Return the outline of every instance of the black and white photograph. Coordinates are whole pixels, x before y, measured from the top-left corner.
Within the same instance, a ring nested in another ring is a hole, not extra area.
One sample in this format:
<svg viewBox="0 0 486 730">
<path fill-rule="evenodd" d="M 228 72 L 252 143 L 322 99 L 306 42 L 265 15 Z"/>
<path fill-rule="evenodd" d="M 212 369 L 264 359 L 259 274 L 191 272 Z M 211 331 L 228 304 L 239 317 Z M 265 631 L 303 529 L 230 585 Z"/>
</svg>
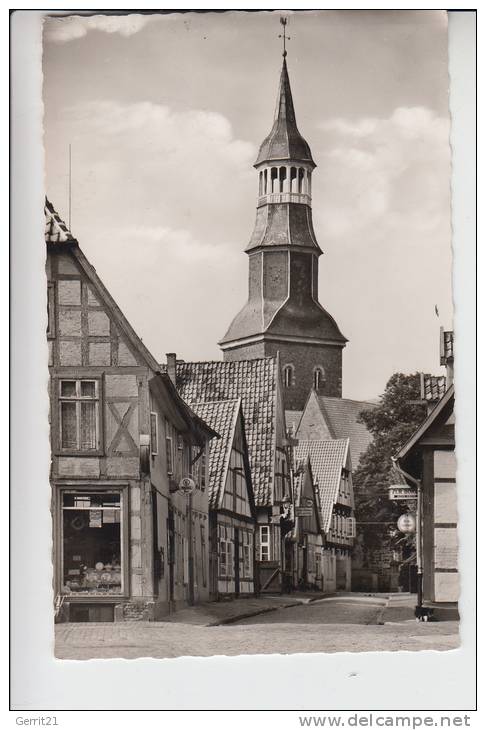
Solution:
<svg viewBox="0 0 486 730">
<path fill-rule="evenodd" d="M 277 10 L 235 11 L 44 11 L 42 21 L 42 102 L 44 195 L 38 257 L 44 260 L 46 437 L 49 447 L 50 533 L 51 590 L 53 658 L 59 662 L 271 655 L 453 652 L 461 648 L 461 503 L 475 510 L 475 484 L 464 476 L 456 446 L 455 358 L 461 358 L 461 338 L 456 332 L 453 286 L 458 239 L 454 232 L 448 10 Z"/>
</svg>

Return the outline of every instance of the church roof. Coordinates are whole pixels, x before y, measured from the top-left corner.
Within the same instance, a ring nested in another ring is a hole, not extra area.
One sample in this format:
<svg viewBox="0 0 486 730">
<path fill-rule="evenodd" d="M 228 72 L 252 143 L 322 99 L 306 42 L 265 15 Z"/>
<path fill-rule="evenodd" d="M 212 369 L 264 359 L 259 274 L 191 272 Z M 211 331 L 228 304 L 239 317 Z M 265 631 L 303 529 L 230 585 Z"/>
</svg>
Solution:
<svg viewBox="0 0 486 730">
<path fill-rule="evenodd" d="M 208 500 L 210 509 L 219 509 L 224 491 L 236 426 L 241 406 L 241 397 L 232 400 L 197 403 L 192 405 L 193 411 L 219 435 L 220 439 L 214 438 L 210 441 L 209 450 L 208 473 Z"/>
<path fill-rule="evenodd" d="M 248 450 L 254 497 L 256 505 L 263 506 L 272 502 L 276 442 L 277 410 L 277 387 L 278 371 L 276 357 L 239 361 L 177 362 L 176 371 L 176 384 L 181 397 L 191 405 L 206 402 L 226 400 L 241 399 Z"/>
<path fill-rule="evenodd" d="M 309 146 L 298 130 L 296 120 L 286 61 L 284 57 L 280 80 L 276 109 L 272 129 L 261 145 L 255 166 L 267 161 L 278 160 L 287 160 L 307 162 L 315 166 Z"/>
<path fill-rule="evenodd" d="M 337 500 L 342 472 L 346 465 L 349 447 L 349 439 L 333 439 L 329 440 L 312 441 L 300 440 L 295 450 L 295 461 L 305 461 L 309 456 L 313 476 L 318 483 L 318 490 L 320 502 L 322 521 L 322 526 L 325 532 L 329 532 L 333 508 Z"/>
<path fill-rule="evenodd" d="M 357 467 L 361 456 L 366 450 L 373 439 L 365 424 L 358 421 L 358 417 L 361 411 L 374 408 L 376 404 L 369 402 L 326 396 L 317 395 L 317 400 L 329 430 L 331 437 L 337 439 L 349 438 L 350 444 L 350 451 L 353 470 Z"/>
<path fill-rule="evenodd" d="M 306 248 L 317 249 L 318 255 L 322 253 L 316 238 L 313 226 L 311 209 L 308 205 L 291 203 L 276 203 L 258 207 L 254 229 L 249 243 L 245 250 L 247 252 L 260 247 L 289 246 L 293 248 Z"/>
<path fill-rule="evenodd" d="M 319 303 L 312 299 L 302 302 L 291 297 L 281 304 L 267 323 L 264 316 L 265 300 L 261 299 L 248 301 L 232 321 L 224 337 L 220 340 L 219 345 L 227 347 L 245 338 L 252 337 L 263 339 L 272 337 L 284 342 L 296 342 L 301 339 L 330 344 L 339 347 L 343 347 L 347 341 L 340 331 L 336 321 Z"/>
</svg>

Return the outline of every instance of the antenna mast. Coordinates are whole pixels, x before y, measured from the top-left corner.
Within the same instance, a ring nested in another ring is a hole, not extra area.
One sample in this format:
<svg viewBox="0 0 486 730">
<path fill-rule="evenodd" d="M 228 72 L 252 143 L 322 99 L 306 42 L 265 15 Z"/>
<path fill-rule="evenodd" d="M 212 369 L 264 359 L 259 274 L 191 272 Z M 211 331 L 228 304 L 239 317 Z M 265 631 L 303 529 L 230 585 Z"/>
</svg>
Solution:
<svg viewBox="0 0 486 730">
<path fill-rule="evenodd" d="M 68 227 L 71 232 L 71 218 L 72 196 L 72 161 L 71 146 L 71 142 L 69 145 L 69 171 L 68 180 L 69 178 L 68 187 Z"/>
</svg>

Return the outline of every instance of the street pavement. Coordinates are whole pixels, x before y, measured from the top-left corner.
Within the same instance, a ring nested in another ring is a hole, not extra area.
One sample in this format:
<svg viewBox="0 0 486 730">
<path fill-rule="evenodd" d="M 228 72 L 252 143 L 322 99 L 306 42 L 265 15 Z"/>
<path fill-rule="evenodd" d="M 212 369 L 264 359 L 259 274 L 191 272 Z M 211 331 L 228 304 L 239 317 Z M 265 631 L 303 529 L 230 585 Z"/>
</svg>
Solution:
<svg viewBox="0 0 486 730">
<path fill-rule="evenodd" d="M 170 621 L 119 623 L 74 623 L 57 625 L 55 655 L 60 659 L 123 658 L 169 658 L 181 656 L 193 656 L 308 653 L 325 652 L 448 650 L 459 647 L 458 622 L 453 621 L 428 623 L 416 622 L 413 616 L 414 597 L 392 598 L 377 596 L 344 595 L 277 608 L 273 611 L 245 618 L 227 625 L 206 625 L 176 622 L 176 613 Z M 402 620 L 397 621 L 397 608 L 401 612 Z M 392 621 L 386 620 L 389 610 Z"/>
</svg>

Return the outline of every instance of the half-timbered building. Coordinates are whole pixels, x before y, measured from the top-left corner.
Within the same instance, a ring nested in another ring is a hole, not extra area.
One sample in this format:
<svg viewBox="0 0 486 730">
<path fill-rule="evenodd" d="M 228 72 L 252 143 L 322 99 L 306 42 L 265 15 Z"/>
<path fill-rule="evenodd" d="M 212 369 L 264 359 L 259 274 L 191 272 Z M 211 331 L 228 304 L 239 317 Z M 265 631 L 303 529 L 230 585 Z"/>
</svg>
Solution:
<svg viewBox="0 0 486 730">
<path fill-rule="evenodd" d="M 404 469 L 421 482 L 422 494 L 423 604 L 434 609 L 434 616 L 438 618 L 457 618 L 460 587 L 458 568 L 458 521 L 456 476 L 453 365 L 454 359 L 453 332 L 440 330 L 440 361 L 447 373 L 444 379 L 421 379 L 425 386 L 423 392 L 431 406 L 425 420 L 399 451 L 397 455 L 399 462 Z"/>
<path fill-rule="evenodd" d="M 325 592 L 351 589 L 351 555 L 355 534 L 355 523 L 349 439 L 334 439 L 332 440 L 312 441 L 300 440 L 295 450 L 295 457 L 297 464 L 309 460 L 314 482 L 317 487 L 321 514 L 320 523 L 324 539 L 322 554 L 322 565 L 321 586 L 316 579 L 316 584 Z"/>
<path fill-rule="evenodd" d="M 181 485 L 190 487 L 195 455 L 202 458 L 214 433 L 183 401 L 173 384 L 138 337 L 84 255 L 78 243 L 49 202 L 45 205 L 46 222 L 48 307 L 48 341 L 49 349 L 52 510 L 54 523 L 54 581 L 57 620 L 96 621 L 155 618 L 179 605 L 209 598 L 208 495 L 201 482 L 189 495 L 181 492 Z"/>
<path fill-rule="evenodd" d="M 292 534 L 294 545 L 294 564 L 293 587 L 304 590 L 311 589 L 323 590 L 323 564 L 325 536 L 322 526 L 322 513 L 318 488 L 313 475 L 309 455 L 306 460 L 296 463 L 294 482 L 294 506 L 295 522 Z"/>
<path fill-rule="evenodd" d="M 251 473 L 242 412 L 241 398 L 230 400 L 195 404 L 192 409 L 219 434 L 220 439 L 212 439 L 210 444 L 207 483 L 209 506 L 210 588 L 211 596 L 215 598 L 253 594 L 255 590 L 254 578 L 256 513 L 251 482 Z"/>
<path fill-rule="evenodd" d="M 174 371 L 177 387 L 183 399 L 194 407 L 198 404 L 224 400 L 241 399 L 257 522 L 256 545 L 257 584 L 260 591 L 280 592 L 285 584 L 285 573 L 290 569 L 285 560 L 284 537 L 292 529 L 290 480 L 279 359 L 273 357 L 221 362 L 184 362 L 169 355 L 167 368 L 168 372 Z"/>
</svg>

